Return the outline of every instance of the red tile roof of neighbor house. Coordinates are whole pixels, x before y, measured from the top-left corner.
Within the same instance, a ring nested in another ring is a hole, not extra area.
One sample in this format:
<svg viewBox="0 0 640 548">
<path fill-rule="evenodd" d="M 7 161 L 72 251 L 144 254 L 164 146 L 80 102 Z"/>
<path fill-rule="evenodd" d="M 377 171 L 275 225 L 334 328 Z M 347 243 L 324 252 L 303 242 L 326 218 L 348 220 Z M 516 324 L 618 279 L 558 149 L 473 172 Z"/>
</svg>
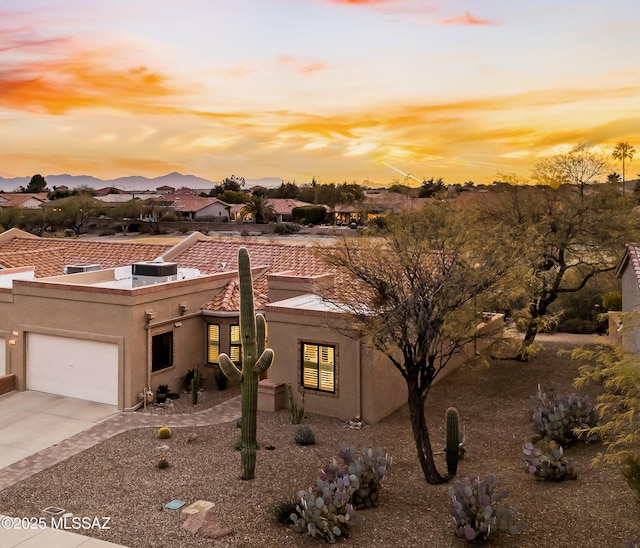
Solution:
<svg viewBox="0 0 640 548">
<path fill-rule="evenodd" d="M 273 206 L 275 212 L 279 215 L 291 215 L 293 209 L 297 207 L 310 206 L 315 204 L 293 199 L 279 198 L 268 198 L 267 203 Z"/>
<path fill-rule="evenodd" d="M 106 242 L 83 240 L 67 240 L 51 238 L 24 238 L 19 236 L 3 244 L 0 244 L 0 266 L 7 268 L 23 266 L 35 266 L 35 276 L 39 278 L 59 275 L 63 273 L 64 266 L 74 264 L 98 264 L 105 268 L 110 268 L 127 265 L 135 262 L 152 260 L 161 255 L 173 246 L 166 244 L 144 244 L 120 242 Z"/>
<path fill-rule="evenodd" d="M 35 199 L 43 203 L 48 202 L 47 193 L 0 193 L 0 207 L 21 207 L 21 205 L 31 199 Z"/>
<path fill-rule="evenodd" d="M 164 203 L 171 202 L 171 207 L 177 211 L 186 212 L 196 212 L 214 203 L 219 203 L 225 206 L 229 206 L 224 202 L 212 197 L 204 197 L 191 194 L 167 194 L 154 199 Z"/>
</svg>

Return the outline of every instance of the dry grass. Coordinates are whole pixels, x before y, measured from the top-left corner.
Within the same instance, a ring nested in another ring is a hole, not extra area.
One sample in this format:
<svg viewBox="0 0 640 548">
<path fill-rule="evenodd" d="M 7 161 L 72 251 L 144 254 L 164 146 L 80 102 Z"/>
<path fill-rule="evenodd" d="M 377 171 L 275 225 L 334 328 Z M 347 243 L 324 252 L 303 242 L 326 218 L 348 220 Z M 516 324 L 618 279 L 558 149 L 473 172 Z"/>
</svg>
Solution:
<svg viewBox="0 0 640 548">
<path fill-rule="evenodd" d="M 295 533 L 274 521 L 272 507 L 313 482 L 321 465 L 331 459 L 342 442 L 362 446 L 384 446 L 395 459 L 377 508 L 361 512 L 365 522 L 353 529 L 344 546 L 466 546 L 465 542 L 454 537 L 448 514 L 447 485 L 428 486 L 421 475 L 410 430 L 406 406 L 382 422 L 359 430 L 344 429 L 342 421 L 310 415 L 302 421 L 316 433 L 317 445 L 298 448 L 293 441 L 296 426 L 289 423 L 288 412 L 260 413 L 258 438 L 262 448 L 258 453 L 256 477 L 252 482 L 239 480 L 240 454 L 232 449 L 239 432 L 233 423 L 197 428 L 198 440 L 188 444 L 187 439 L 196 429 L 175 430 L 167 449 L 158 449 L 165 442 L 155 439 L 155 429 L 143 429 L 122 434 L 1 492 L 0 509 L 9 516 L 39 516 L 42 508 L 52 505 L 62 507 L 78 516 L 110 516 L 112 529 L 90 535 L 136 548 L 159 546 L 181 547 L 218 546 L 322 546 L 321 542 Z M 602 448 L 597 445 L 571 447 L 566 454 L 579 472 L 578 480 L 555 484 L 539 482 L 524 472 L 520 456 L 522 442 L 529 434 L 528 416 L 529 400 L 539 382 L 563 392 L 570 391 L 578 365 L 557 353 L 561 345 L 551 341 L 531 364 L 500 360 L 487 367 L 459 369 L 437 384 L 428 398 L 428 414 L 434 448 L 438 451 L 444 444 L 444 412 L 451 405 L 458 407 L 467 439 L 467 453 L 458 470 L 459 476 L 495 474 L 499 485 L 510 493 L 504 505 L 518 507 L 517 515 L 527 523 L 527 530 L 517 537 L 492 537 L 489 545 L 505 547 L 620 547 L 639 538 L 638 511 L 633 495 L 615 467 L 590 467 L 591 458 Z M 192 537 L 180 528 L 186 515 L 162 507 L 174 497 L 190 502 L 201 499 L 214 502 L 216 515 L 235 532 L 218 542 Z M 172 465 L 167 470 L 158 470 L 153 463 L 164 452 Z M 442 456 L 437 456 L 441 471 L 446 470 Z M 276 447 L 272 452 L 263 448 L 270 444 Z"/>
</svg>

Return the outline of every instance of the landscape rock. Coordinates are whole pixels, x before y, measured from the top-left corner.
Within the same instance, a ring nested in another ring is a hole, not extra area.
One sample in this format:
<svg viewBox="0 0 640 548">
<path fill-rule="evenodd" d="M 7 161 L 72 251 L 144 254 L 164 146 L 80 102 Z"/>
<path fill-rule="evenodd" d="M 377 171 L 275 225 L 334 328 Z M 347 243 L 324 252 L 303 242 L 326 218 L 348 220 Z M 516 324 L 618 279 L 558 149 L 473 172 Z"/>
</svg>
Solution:
<svg viewBox="0 0 640 548">
<path fill-rule="evenodd" d="M 222 538 L 233 533 L 231 529 L 227 527 L 215 516 L 209 511 L 200 512 L 190 515 L 188 519 L 183 523 L 182 528 L 194 535 L 198 535 L 205 538 L 214 539 Z"/>
</svg>

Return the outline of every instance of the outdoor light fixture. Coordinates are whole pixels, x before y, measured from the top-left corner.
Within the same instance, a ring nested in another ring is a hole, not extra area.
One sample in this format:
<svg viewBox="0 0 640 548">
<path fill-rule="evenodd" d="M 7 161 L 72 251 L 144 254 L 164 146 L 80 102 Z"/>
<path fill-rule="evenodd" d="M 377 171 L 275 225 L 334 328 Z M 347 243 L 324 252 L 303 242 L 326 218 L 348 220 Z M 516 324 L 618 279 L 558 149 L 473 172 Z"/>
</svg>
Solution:
<svg viewBox="0 0 640 548">
<path fill-rule="evenodd" d="M 175 328 L 178 328 L 182 326 L 182 322 L 175 322 L 174 325 Z"/>
</svg>

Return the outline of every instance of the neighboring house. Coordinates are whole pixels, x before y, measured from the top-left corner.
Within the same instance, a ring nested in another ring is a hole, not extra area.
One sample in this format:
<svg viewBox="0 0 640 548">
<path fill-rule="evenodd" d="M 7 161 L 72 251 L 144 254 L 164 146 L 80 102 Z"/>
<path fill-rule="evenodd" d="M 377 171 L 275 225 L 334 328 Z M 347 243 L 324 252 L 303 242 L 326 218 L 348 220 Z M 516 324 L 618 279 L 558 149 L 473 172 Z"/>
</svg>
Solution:
<svg viewBox="0 0 640 548">
<path fill-rule="evenodd" d="M 110 404 L 127 411 L 141 406 L 143 389 L 167 383 L 173 391 L 181 391 L 187 370 L 199 367 L 210 384 L 221 351 L 239 362 L 242 350 L 239 337 L 239 288 L 236 269 L 238 247 L 246 246 L 252 261 L 256 309 L 264 312 L 269 325 L 269 346 L 275 350 L 275 360 L 259 388 L 259 405 L 262 410 L 276 410 L 286 407 L 286 384 L 305 387 L 305 410 L 345 419 L 358 416 L 367 422 L 376 422 L 406 403 L 406 385 L 384 355 L 371 350 L 350 327 L 347 316 L 317 296 L 320 291 L 339 291 L 342 281 L 327 267 L 313 247 L 269 242 L 216 240 L 195 232 L 177 245 L 41 238 L 13 229 L 0 234 L 0 389 L 10 378 L 20 390 L 36 390 Z"/>
<path fill-rule="evenodd" d="M 220 222 L 229 222 L 231 217 L 231 205 L 212 197 L 204 197 L 185 192 L 175 192 L 177 193 L 165 194 L 156 199 L 161 203 L 169 206 L 179 214 L 192 220 Z"/>
<path fill-rule="evenodd" d="M 314 205 L 307 202 L 304 202 L 299 200 L 283 198 L 268 198 L 267 203 L 273 207 L 276 217 L 276 222 L 289 222 L 293 221 L 293 217 L 292 213 L 294 208 Z"/>
<path fill-rule="evenodd" d="M 622 303 L 622 313 L 626 314 L 624 330 L 621 325 L 615 326 L 618 321 L 618 316 L 610 313 L 610 336 L 617 342 L 621 342 L 626 349 L 640 353 L 640 317 L 633 317 L 640 314 L 640 244 L 631 243 L 626 246 L 625 253 L 616 270 L 616 275 L 621 281 Z"/>
<path fill-rule="evenodd" d="M 34 209 L 38 208 L 44 203 L 48 202 L 47 193 L 0 193 L 0 207 L 13 207 L 27 209 Z"/>
</svg>

